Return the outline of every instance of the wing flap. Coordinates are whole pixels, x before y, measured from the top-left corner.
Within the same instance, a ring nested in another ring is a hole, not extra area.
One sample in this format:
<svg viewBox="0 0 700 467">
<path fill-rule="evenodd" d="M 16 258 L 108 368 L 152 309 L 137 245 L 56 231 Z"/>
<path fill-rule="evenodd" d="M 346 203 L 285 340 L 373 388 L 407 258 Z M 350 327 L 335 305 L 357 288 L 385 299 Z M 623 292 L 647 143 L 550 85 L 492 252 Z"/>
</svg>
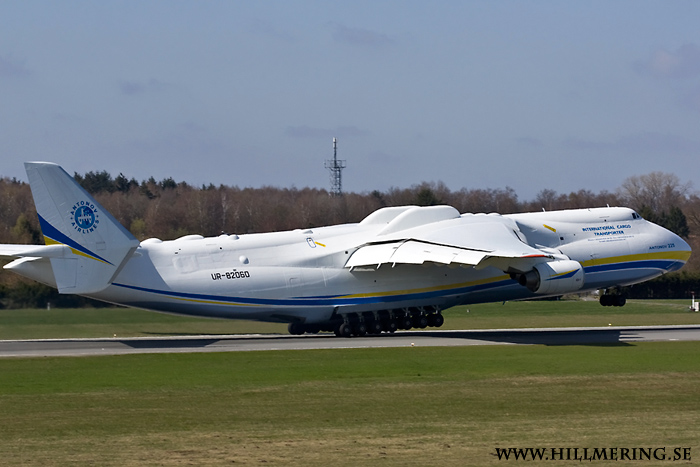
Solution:
<svg viewBox="0 0 700 467">
<path fill-rule="evenodd" d="M 508 273 L 525 273 L 533 269 L 536 264 L 554 259 L 553 255 L 543 253 L 535 254 L 503 254 L 491 254 L 484 258 L 476 267 L 478 269 L 483 269 L 487 267 L 493 267 Z"/>
<path fill-rule="evenodd" d="M 346 268 L 368 267 L 373 266 L 379 267 L 382 264 L 389 263 L 392 256 L 401 243 L 393 242 L 391 243 L 387 243 L 371 245 L 367 245 L 360 248 L 349 258 L 345 265 Z"/>
<path fill-rule="evenodd" d="M 350 257 L 345 266 L 346 268 L 371 267 L 377 268 L 383 264 L 417 264 L 434 263 L 447 265 L 452 264 L 460 264 L 474 266 L 478 264 L 489 252 L 460 248 L 452 246 L 435 244 L 414 240 L 405 240 L 407 241 L 367 245 L 360 248 Z"/>
<path fill-rule="evenodd" d="M 409 264 L 423 264 L 428 262 L 448 265 L 454 263 L 469 265 L 476 265 L 485 256 L 487 252 L 461 248 L 445 245 L 434 244 L 412 240 L 403 243 L 391 258 L 392 263 Z"/>
<path fill-rule="evenodd" d="M 522 251 L 486 251 L 463 248 L 446 245 L 439 245 L 413 240 L 408 241 L 365 245 L 356 251 L 345 264 L 345 268 L 378 268 L 384 264 L 408 264 L 419 265 L 429 263 L 447 265 L 473 266 L 478 269 L 489 267 L 494 267 L 506 272 L 525 272 L 531 270 L 535 264 L 545 261 L 550 261 L 554 256 L 524 245 Z"/>
</svg>

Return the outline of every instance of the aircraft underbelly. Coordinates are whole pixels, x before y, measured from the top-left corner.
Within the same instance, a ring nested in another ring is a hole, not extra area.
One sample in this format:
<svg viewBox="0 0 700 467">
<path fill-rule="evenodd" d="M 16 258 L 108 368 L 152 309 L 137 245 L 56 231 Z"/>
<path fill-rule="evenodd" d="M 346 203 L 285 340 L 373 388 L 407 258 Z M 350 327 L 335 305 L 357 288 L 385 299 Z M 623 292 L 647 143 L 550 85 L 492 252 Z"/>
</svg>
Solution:
<svg viewBox="0 0 700 467">
<path fill-rule="evenodd" d="M 237 270 L 213 269 L 185 274 L 157 274 L 158 280 L 125 283 L 118 280 L 104 292 L 92 296 L 99 299 L 135 307 L 182 314 L 229 318 L 287 322 L 302 319 L 311 322 L 328 320 L 335 310 L 343 312 L 360 312 L 409 307 L 434 306 L 444 309 L 458 304 L 527 297 L 531 294 L 502 272 L 492 268 L 478 271 L 473 268 L 434 266 L 400 265 L 395 268 L 388 267 L 373 271 L 352 271 L 342 268 L 252 267 Z"/>
</svg>

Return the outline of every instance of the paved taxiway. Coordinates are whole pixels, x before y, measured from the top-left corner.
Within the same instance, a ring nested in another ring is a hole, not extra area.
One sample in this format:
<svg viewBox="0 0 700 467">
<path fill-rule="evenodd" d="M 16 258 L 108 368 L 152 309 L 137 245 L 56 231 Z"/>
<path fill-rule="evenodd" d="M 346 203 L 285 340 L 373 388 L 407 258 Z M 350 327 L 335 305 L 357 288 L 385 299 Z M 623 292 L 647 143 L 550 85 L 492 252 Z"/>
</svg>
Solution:
<svg viewBox="0 0 700 467">
<path fill-rule="evenodd" d="M 663 341 L 700 341 L 700 326 L 646 326 L 642 327 L 569 328 L 444 331 L 409 331 L 370 337 L 338 338 L 330 334 L 297 336 L 283 335 L 235 335 L 84 339 L 28 340 L 0 341 L 0 357 L 94 356 L 145 353 L 173 353 L 321 349 L 352 348 L 423 347 L 448 346 L 517 344 L 524 345 L 628 345 L 638 342 Z"/>
</svg>

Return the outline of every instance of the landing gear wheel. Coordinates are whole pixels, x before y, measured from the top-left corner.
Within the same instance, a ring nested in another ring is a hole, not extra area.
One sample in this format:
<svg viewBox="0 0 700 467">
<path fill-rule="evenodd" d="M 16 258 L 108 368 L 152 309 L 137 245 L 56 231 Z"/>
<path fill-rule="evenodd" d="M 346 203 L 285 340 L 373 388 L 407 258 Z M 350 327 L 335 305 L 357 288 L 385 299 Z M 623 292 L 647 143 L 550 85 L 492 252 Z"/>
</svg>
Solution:
<svg viewBox="0 0 700 467">
<path fill-rule="evenodd" d="M 305 333 L 305 327 L 303 323 L 295 322 L 288 324 L 288 332 L 292 335 L 301 335 Z"/>
<path fill-rule="evenodd" d="M 424 329 L 428 326 L 428 318 L 424 315 L 418 315 L 420 316 L 415 316 L 413 320 L 413 326 L 417 328 Z"/>
<path fill-rule="evenodd" d="M 603 306 L 610 306 L 621 307 L 626 304 L 626 299 L 623 295 L 613 294 L 605 294 L 600 297 L 600 304 Z"/>
<path fill-rule="evenodd" d="M 344 322 L 346 323 L 341 324 L 338 330 L 337 336 L 338 335 L 342 337 L 351 337 L 353 333 L 352 327 L 350 323 Z"/>
<path fill-rule="evenodd" d="M 379 321 L 372 321 L 367 327 L 367 333 L 377 335 L 381 333 L 383 329 L 382 323 Z"/>
<path fill-rule="evenodd" d="M 390 333 L 394 333 L 398 328 L 398 324 L 396 320 L 392 319 L 391 319 L 384 321 L 384 322 L 382 326 L 383 330 Z"/>
<path fill-rule="evenodd" d="M 367 333 L 367 327 L 365 323 L 364 322 L 360 322 L 355 326 L 355 330 L 354 334 L 358 336 L 365 336 Z"/>
<path fill-rule="evenodd" d="M 441 327 L 444 323 L 444 317 L 439 313 L 435 313 L 437 314 L 431 315 L 430 323 L 431 321 L 430 326 L 437 327 Z"/>
</svg>

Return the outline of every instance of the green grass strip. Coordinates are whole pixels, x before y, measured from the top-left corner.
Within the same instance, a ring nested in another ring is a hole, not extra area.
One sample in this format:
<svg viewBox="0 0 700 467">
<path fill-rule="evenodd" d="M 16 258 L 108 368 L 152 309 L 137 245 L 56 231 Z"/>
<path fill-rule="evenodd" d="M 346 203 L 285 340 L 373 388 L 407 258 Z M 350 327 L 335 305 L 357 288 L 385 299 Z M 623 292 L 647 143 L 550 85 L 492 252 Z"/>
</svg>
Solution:
<svg viewBox="0 0 700 467">
<path fill-rule="evenodd" d="M 700 407 L 697 396 L 700 385 L 700 342 L 677 342 L 606 346 L 510 346 L 206 353 L 69 358 L 0 359 L 0 458 L 9 465 L 183 465 L 277 464 L 289 465 L 503 465 L 494 457 L 495 447 L 591 447 L 688 446 L 700 456 Z"/>
</svg>

